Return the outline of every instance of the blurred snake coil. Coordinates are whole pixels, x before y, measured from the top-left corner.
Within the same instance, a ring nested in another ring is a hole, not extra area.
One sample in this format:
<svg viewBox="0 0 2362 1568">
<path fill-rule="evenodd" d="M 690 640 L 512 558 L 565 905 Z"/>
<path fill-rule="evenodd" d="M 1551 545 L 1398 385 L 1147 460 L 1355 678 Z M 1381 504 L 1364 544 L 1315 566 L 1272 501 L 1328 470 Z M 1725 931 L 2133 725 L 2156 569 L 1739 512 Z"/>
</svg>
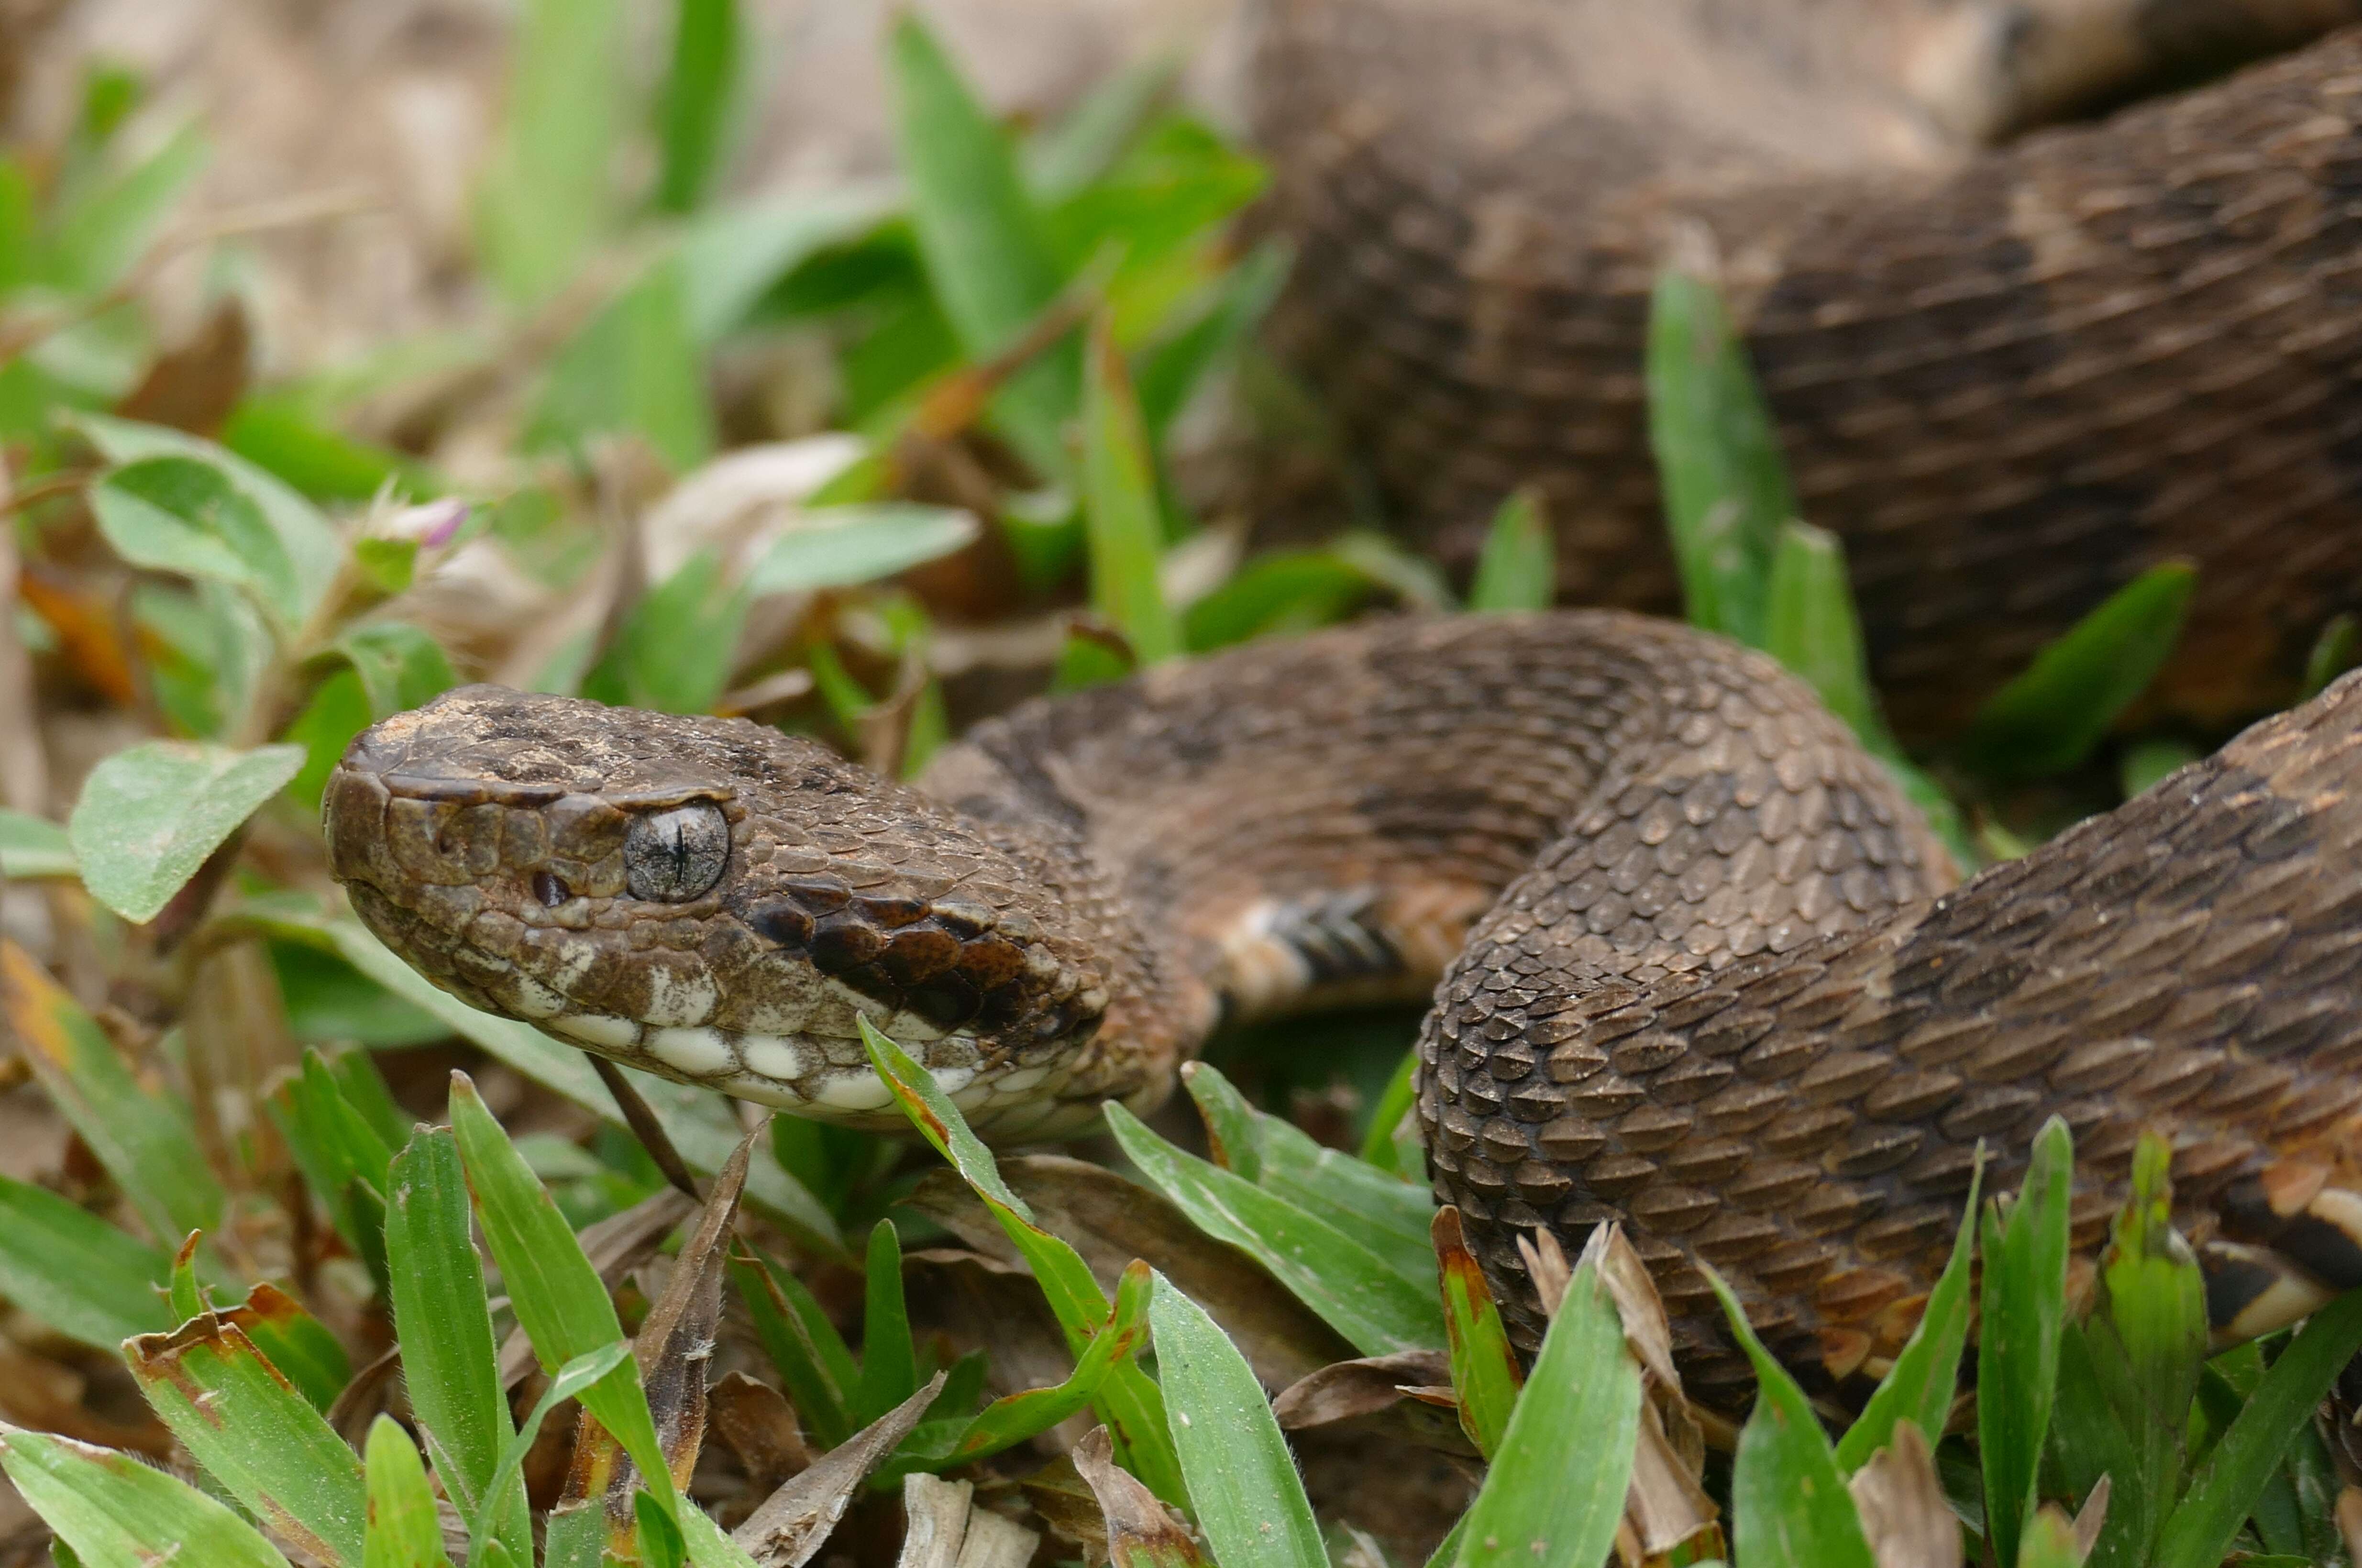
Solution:
<svg viewBox="0 0 2362 1568">
<path fill-rule="evenodd" d="M 1216 1028 L 1314 1007 L 1429 997 L 1416 1106 L 1432 1171 L 1527 1348 L 1543 1325 L 1515 1237 L 1622 1220 L 1664 1294 L 1693 1397 L 1735 1411 L 1753 1386 L 1698 1263 L 1728 1278 L 1768 1345 L 1810 1386 L 1839 1395 L 1901 1349 L 1946 1258 L 1980 1143 L 1991 1191 L 2015 1187 L 2036 1127 L 2058 1114 L 2077 1138 L 2076 1247 L 2102 1242 L 2145 1129 L 2170 1135 L 2177 1206 L 2225 1342 L 2285 1325 L 2362 1275 L 2362 675 L 2254 728 L 2127 803 L 1967 882 L 1881 766 L 1794 677 L 1721 637 L 1609 608 L 1447 620 L 1390 619 L 1168 666 L 984 723 L 904 788 L 776 730 L 470 686 L 368 730 L 331 777 L 325 805 L 334 869 L 371 929 L 440 987 L 600 1055 L 802 1114 L 881 1129 L 902 1124 L 858 1037 L 863 1016 L 907 1046 L 985 1136 L 1008 1143 L 1078 1132 L 1111 1098 L 1145 1110 Z M 1274 0 L 1261 56 L 1280 215 L 1303 246 L 1282 327 L 1413 532 L 1456 558 L 1507 489 L 1538 477 L 1551 491 L 1564 597 L 1655 607 L 1672 597 L 1643 424 L 1647 290 L 1669 246 L 1712 248 L 1811 517 L 1846 537 L 1875 671 L 1907 734 L 1943 735 L 2036 648 L 2145 567 L 2178 555 L 2200 569 L 2189 631 L 2153 694 L 2159 711 L 2217 723 L 2287 701 L 2310 639 L 2362 586 L 2362 32 L 2327 35 L 2283 59 L 2089 123 L 2015 133 L 2223 57 L 2301 43 L 2347 9 L 2335 0 L 2135 0 L 2078 6 L 1890 0 L 1696 0 L 1654 6 L 1524 0 Z"/>
</svg>

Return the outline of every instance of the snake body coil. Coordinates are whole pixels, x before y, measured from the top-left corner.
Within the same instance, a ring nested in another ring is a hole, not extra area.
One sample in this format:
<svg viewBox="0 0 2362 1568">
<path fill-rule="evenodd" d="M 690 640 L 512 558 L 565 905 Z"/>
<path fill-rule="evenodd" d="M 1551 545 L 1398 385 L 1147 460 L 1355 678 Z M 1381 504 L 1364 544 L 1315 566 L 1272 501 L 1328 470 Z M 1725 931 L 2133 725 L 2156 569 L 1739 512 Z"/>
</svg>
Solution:
<svg viewBox="0 0 2362 1568">
<path fill-rule="evenodd" d="M 1950 864 L 1883 771 L 1791 676 L 1721 638 L 1610 611 L 1365 624 L 1168 668 L 992 721 L 939 756 L 914 790 L 875 778 L 810 743 L 743 722 L 675 717 L 473 686 L 380 723 L 356 742 L 329 781 L 326 815 L 334 867 L 367 922 L 401 955 L 463 999 L 661 1075 L 862 1126 L 898 1123 L 856 1037 L 859 1014 L 904 1041 L 987 1135 L 1007 1143 L 1079 1130 L 1107 1098 L 1147 1107 L 1218 1021 L 1352 998 L 1431 994 L 1418 1102 L 1432 1166 L 1524 1335 L 1539 1328 L 1514 1233 L 1623 1219 L 1665 1293 L 1694 1393 L 1732 1406 L 1748 1386 L 1694 1261 L 1721 1269 L 1782 1357 L 1836 1382 L 1899 1349 L 1945 1256 L 1981 1140 L 2005 1190 L 2043 1117 L 2064 1115 L 2079 1139 L 2078 1244 L 2096 1242 L 2147 1126 L 2171 1134 L 2180 1220 L 2199 1248 L 2218 1331 L 2260 1332 L 2362 1281 L 2362 884 L 2361 676 L 2255 729 L 2128 804 L 1952 891 Z"/>
</svg>

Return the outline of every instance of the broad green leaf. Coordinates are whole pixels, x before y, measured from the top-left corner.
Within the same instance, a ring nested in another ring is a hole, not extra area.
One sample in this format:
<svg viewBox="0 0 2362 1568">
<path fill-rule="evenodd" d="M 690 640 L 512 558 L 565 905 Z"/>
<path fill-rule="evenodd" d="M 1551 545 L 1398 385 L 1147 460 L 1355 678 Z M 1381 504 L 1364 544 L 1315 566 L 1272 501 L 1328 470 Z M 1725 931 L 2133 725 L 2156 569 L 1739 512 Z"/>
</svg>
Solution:
<svg viewBox="0 0 2362 1568">
<path fill-rule="evenodd" d="M 1931 1452 L 1940 1442 L 1959 1383 L 1959 1371 L 1970 1328 L 1972 1258 L 1982 1174 L 1981 1157 L 1974 1172 L 1953 1250 L 1904 1350 L 1837 1445 L 1836 1455 L 1840 1468 L 1849 1475 L 1889 1442 L 1894 1426 L 1903 1419 L 1915 1422 L 1926 1434 Z"/>
<path fill-rule="evenodd" d="M 447 1493 L 470 1519 L 478 1514 L 502 1446 L 513 1433 L 498 1369 L 496 1345 L 480 1263 L 474 1247 L 465 1177 L 455 1139 L 447 1128 L 420 1128 L 394 1158 L 388 1176 L 385 1235 L 392 1306 L 411 1405 Z M 531 1560 L 521 1481 L 499 1536 L 523 1562 Z"/>
<path fill-rule="evenodd" d="M 1606 1559 L 1621 1519 L 1638 1437 L 1640 1393 L 1639 1366 L 1627 1350 L 1621 1320 L 1595 1265 L 1587 1259 L 1577 1266 L 1546 1333 L 1544 1345 L 1515 1405 L 1451 1562 L 1457 1568 L 1529 1568 L 1540 1564 L 1585 1567 Z M 1738 1463 L 1747 1463 L 1746 1438 L 1742 1435 Z"/>
<path fill-rule="evenodd" d="M 900 160 L 908 182 L 911 221 L 933 292 L 968 359 L 982 361 L 1006 349 L 1026 331 L 1057 293 L 1063 282 L 1037 213 L 1018 175 L 1012 149 L 916 14 L 904 14 L 893 26 L 888 53 Z M 1061 429 L 1077 406 L 1081 374 L 1074 347 L 1066 342 L 1012 376 L 994 402 L 995 416 L 1026 461 L 1044 477 L 1057 477 L 1068 469 Z"/>
<path fill-rule="evenodd" d="M 1159 574 L 1165 535 L 1155 487 L 1153 457 L 1123 362 L 1104 314 L 1094 321 L 1087 351 L 1083 411 L 1082 481 L 1094 609 L 1125 636 L 1142 665 L 1160 663 L 1183 652 L 1179 622 L 1164 598 Z"/>
<path fill-rule="evenodd" d="M 1111 1317 L 1110 1306 L 1087 1264 L 1070 1244 L 1039 1227 L 1027 1206 L 1007 1186 L 989 1154 L 932 1075 L 864 1018 L 858 1021 L 872 1064 L 913 1126 L 955 1168 L 983 1202 L 1031 1269 L 1077 1360 Z M 1165 1409 L 1156 1383 L 1128 1361 L 1112 1368 L 1094 1406 L 1116 1442 L 1117 1457 L 1164 1500 L 1178 1504 L 1185 1496 L 1181 1469 L 1165 1432 Z"/>
<path fill-rule="evenodd" d="M 709 712 L 727 685 L 738 635 L 751 598 L 745 585 L 728 582 L 718 552 L 700 550 L 636 603 L 605 657 L 583 680 L 582 694 L 602 701 L 682 713 Z"/>
<path fill-rule="evenodd" d="M 418 1452 L 407 1432 L 391 1416 L 380 1414 L 370 1429 L 365 1448 L 365 1473 L 368 1502 L 363 1568 L 448 1568 L 436 1504 Z"/>
<path fill-rule="evenodd" d="M 892 209 L 896 193 L 887 182 L 872 182 L 818 191 L 797 191 L 720 207 L 692 221 L 682 234 L 679 249 L 687 319 L 695 342 L 709 350 L 741 323 L 760 298 L 795 268 L 826 248 L 848 241 L 873 226 Z"/>
<path fill-rule="evenodd" d="M 78 866 L 64 827 L 28 813 L 0 809 L 0 878 L 10 881 L 78 876 Z"/>
<path fill-rule="evenodd" d="M 373 721 L 422 705 L 459 682 L 440 644 L 422 628 L 400 621 L 379 621 L 357 626 L 337 638 L 333 651 L 347 661 L 359 681 Z"/>
<path fill-rule="evenodd" d="M 121 282 L 149 248 L 164 219 L 208 160 L 209 149 L 196 125 L 184 126 L 147 159 L 77 194 L 56 217 L 40 269 L 43 282 L 72 295 L 94 296 Z"/>
<path fill-rule="evenodd" d="M 2004 778 L 2028 778 L 2066 771 L 2090 755 L 2125 708 L 2142 693 L 2171 653 L 2196 583 L 2195 567 L 2174 561 L 2151 569 L 2114 593 L 2040 652 L 2029 667 L 1987 701 L 1972 723 L 1964 745 L 1979 767 Z"/>
<path fill-rule="evenodd" d="M 219 433 L 222 446 L 310 499 L 362 503 L 390 487 L 395 493 L 427 494 L 436 488 L 430 474 L 407 455 L 353 438 L 317 420 L 303 400 L 281 392 L 248 393 L 233 410 Z"/>
<path fill-rule="evenodd" d="M 152 1408 L 199 1463 L 236 1499 L 281 1538 L 333 1564 L 357 1568 L 362 1562 L 367 1502 L 362 1468 L 355 1453 L 237 1325 L 207 1313 L 168 1334 L 140 1335 L 124 1345 L 125 1359 Z"/>
<path fill-rule="evenodd" d="M 17 944 L 0 938 L 0 1013 L 13 1032 L 20 1055 L 57 1108 L 119 1187 L 124 1197 L 159 1242 L 173 1241 L 193 1231 L 211 1231 L 220 1223 L 225 1197 L 197 1143 L 188 1107 L 177 1095 L 148 1092 L 94 1019 Z"/>
<path fill-rule="evenodd" d="M 811 509 L 777 536 L 747 572 L 747 591 L 755 595 L 852 586 L 879 580 L 968 547 L 981 533 L 974 514 L 955 509 L 895 502 Z"/>
<path fill-rule="evenodd" d="M 92 442 L 110 463 L 127 466 L 160 458 L 190 458 L 221 471 L 237 491 L 258 506 L 288 561 L 295 586 L 294 603 L 307 615 L 334 580 L 344 559 L 344 546 L 337 531 L 318 508 L 291 486 L 258 466 L 215 444 L 174 429 L 89 413 L 76 413 L 66 423 Z M 291 624 L 301 623 L 299 614 L 288 617 Z"/>
<path fill-rule="evenodd" d="M 277 1286 L 266 1281 L 254 1286 L 242 1304 L 220 1314 L 223 1322 L 234 1325 L 315 1408 L 326 1414 L 351 1380 L 353 1367 L 342 1343 L 328 1328 Z"/>
<path fill-rule="evenodd" d="M 1760 646 L 1765 627 L 1769 580 L 1778 528 L 1797 513 L 1772 421 L 1714 283 L 1675 268 L 1660 274 L 1652 295 L 1647 353 L 1650 428 L 1675 558 L 1691 623 Z"/>
<path fill-rule="evenodd" d="M 1291 1455 L 1259 1381 L 1242 1354 L 1205 1311 L 1158 1274 L 1148 1310 L 1173 1441 L 1198 1523 L 1222 1568 L 1323 1568 L 1329 1560 Z"/>
<path fill-rule="evenodd" d="M 2350 613 L 2334 615 L 2323 627 L 2308 655 L 2305 669 L 2299 688 L 2299 701 L 2309 700 L 2354 666 L 2362 652 L 2362 622 Z"/>
<path fill-rule="evenodd" d="M 1738 1560 L 1752 1568 L 1875 1568 L 1842 1470 L 1816 1413 L 1794 1378 L 1760 1343 L 1735 1295 L 1716 1274 L 1708 1273 L 1733 1335 L 1752 1364 L 1760 1385 L 1755 1407 L 1738 1438 L 1731 1481 L 1733 1542 Z"/>
<path fill-rule="evenodd" d="M 636 432 L 675 471 L 687 471 L 709 457 L 717 444 L 703 371 L 702 348 L 692 330 L 684 266 L 676 255 L 659 260 L 608 304 L 555 359 L 528 438 L 536 444 L 574 445 L 592 436 L 619 431 Z"/>
<path fill-rule="evenodd" d="M 1489 1459 L 1500 1452 L 1525 1377 L 1478 1262 L 1465 1244 L 1459 1209 L 1447 1205 L 1436 1211 L 1432 1230 L 1451 1354 L 1451 1384 L 1458 1397 L 1459 1422 L 1471 1441 Z"/>
<path fill-rule="evenodd" d="M 1351 1231 L 1288 1199 L 1186 1153 L 1155 1134 L 1117 1102 L 1107 1110 L 1109 1129 L 1144 1177 L 1183 1209 L 1208 1234 L 1246 1252 L 1366 1356 L 1441 1346 L 1446 1339 L 1431 1252 L 1418 1277 L 1405 1273 L 1367 1244 L 1357 1223 Z"/>
<path fill-rule="evenodd" d="M 1990 1204 L 1981 1224 L 1983 1261 L 1979 1359 L 1978 1427 L 1985 1487 L 1988 1536 L 2002 1562 L 2014 1561 L 2024 1523 L 2035 1507 L 2037 1478 L 2058 1381 L 2068 1252 L 2070 1198 L 2072 1187 L 2072 1139 L 2064 1122 L 2054 1117 L 2036 1134 L 2027 1173 L 2004 1221 Z"/>
<path fill-rule="evenodd" d="M 897 1232 L 890 1220 L 883 1220 L 872 1231 L 867 1252 L 858 1419 L 863 1426 L 878 1419 L 911 1397 L 920 1386 L 918 1364 L 903 1290 L 902 1255 Z"/>
<path fill-rule="evenodd" d="M 203 865 L 259 807 L 291 780 L 305 760 L 301 747 L 278 744 L 247 751 L 182 742 L 150 741 L 108 756 L 92 769 L 68 822 L 68 836 L 91 894 L 127 921 L 141 924 L 154 918 Z"/>
<path fill-rule="evenodd" d="M 1209 652 L 1258 637 L 1298 634 L 1340 621 L 1382 589 L 1364 570 L 1329 550 L 1279 552 L 1253 560 L 1235 575 L 1188 605 L 1180 617 L 1185 644 L 1191 653 Z"/>
<path fill-rule="evenodd" d="M 2156 1568 L 2216 1568 L 2244 1519 L 2342 1368 L 2362 1349 L 2362 1291 L 2348 1292 L 2311 1317 L 2265 1375 L 2205 1462 L 2199 1466 L 2167 1521 L 2152 1561 Z"/>
<path fill-rule="evenodd" d="M 0 1175 L 0 1297 L 57 1331 L 79 1342 L 113 1353 L 126 1338 L 169 1329 L 174 1320 L 157 1292 L 170 1269 L 170 1258 L 56 1193 Z"/>
<path fill-rule="evenodd" d="M 453 1074 L 450 1104 L 451 1123 L 482 1230 L 509 1293 L 512 1309 L 545 1370 L 555 1375 L 562 1366 L 604 1350 L 625 1338 L 606 1289 L 546 1188 L 532 1174 L 464 1074 Z M 613 1435 L 639 1468 L 641 1481 L 671 1514 L 680 1507 L 641 1385 L 637 1364 L 627 1357 L 579 1394 L 584 1407 Z"/>
<path fill-rule="evenodd" d="M 1763 649 L 1814 688 L 1827 706 L 1872 750 L 1900 756 L 1879 712 L 1870 680 L 1842 547 L 1834 535 L 1792 520 L 1779 529 L 1769 576 Z"/>
<path fill-rule="evenodd" d="M 522 1464 L 549 1414 L 568 1398 L 587 1400 L 592 1390 L 604 1380 L 620 1375 L 632 1364 L 630 1343 L 620 1339 L 573 1358 L 551 1371 L 549 1384 L 513 1435 L 504 1442 L 484 1493 L 502 1505 L 498 1518 L 481 1512 L 470 1521 L 470 1564 L 486 1556 L 486 1548 L 501 1543 L 491 1533 L 495 1525 L 504 1528 L 521 1527 L 525 1522 L 510 1498 L 522 1500 Z"/>
<path fill-rule="evenodd" d="M 525 309 L 546 302 L 568 282 L 614 218 L 613 167 L 623 105 L 632 100 L 624 86 L 627 43 L 624 6 L 616 0 L 527 0 L 513 35 L 509 96 L 498 140 L 477 198 L 477 230 L 488 269 L 512 305 Z"/>
<path fill-rule="evenodd" d="M 1555 591 L 1555 544 L 1539 490 L 1527 485 L 1513 492 L 1496 513 L 1483 546 L 1466 605 L 1471 612 L 1538 611 L 1549 608 Z"/>
<path fill-rule="evenodd" d="M 289 723 L 280 738 L 282 742 L 303 747 L 305 760 L 284 792 L 297 807 L 315 816 L 320 812 L 326 783 L 348 744 L 373 720 L 372 705 L 359 675 L 350 667 L 336 670 L 315 687 L 303 711 Z"/>
<path fill-rule="evenodd" d="M 152 1568 L 160 1563 L 182 1562 L 211 1568 L 288 1568 L 287 1560 L 259 1532 L 219 1502 L 186 1483 L 127 1453 L 0 1424 L 0 1465 L 17 1490 L 85 1568 Z"/>
<path fill-rule="evenodd" d="M 114 469 L 87 491 L 93 513 L 110 547 L 127 564 L 148 569 L 232 583 L 250 590 L 270 610 L 282 630 L 294 624 L 305 608 L 293 563 L 258 504 L 237 487 L 221 469 L 191 457 L 167 456 L 142 459 Z"/>
<path fill-rule="evenodd" d="M 281 930 L 301 940 L 326 940 L 345 961 L 395 997 L 417 1007 L 512 1068 L 620 1128 L 624 1117 L 581 1051 L 553 1040 L 532 1026 L 474 1010 L 434 986 L 353 920 L 289 921 Z M 737 1140 L 725 1110 L 709 1092 L 626 1071 L 691 1169 L 709 1176 L 723 1168 Z M 835 1256 L 843 1251 L 834 1220 L 803 1187 L 773 1162 L 758 1162 L 750 1171 L 745 1201 L 813 1247 Z"/>
<path fill-rule="evenodd" d="M 657 105 L 660 165 L 655 201 L 659 210 L 679 215 L 694 210 L 711 188 L 721 161 L 738 85 L 743 30 L 734 0 L 675 0 L 671 62 Z"/>
</svg>

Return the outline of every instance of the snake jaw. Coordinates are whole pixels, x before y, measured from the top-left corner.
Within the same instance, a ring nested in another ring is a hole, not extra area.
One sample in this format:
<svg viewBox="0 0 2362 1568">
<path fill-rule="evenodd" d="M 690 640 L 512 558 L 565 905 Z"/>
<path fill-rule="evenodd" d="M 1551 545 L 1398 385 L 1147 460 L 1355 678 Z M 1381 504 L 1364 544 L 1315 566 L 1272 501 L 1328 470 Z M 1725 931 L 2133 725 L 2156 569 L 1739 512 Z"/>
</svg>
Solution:
<svg viewBox="0 0 2362 1568">
<path fill-rule="evenodd" d="M 939 808 L 845 765 L 818 746 L 746 723 L 654 714 L 482 687 L 463 689 L 365 731 L 330 776 L 323 807 L 333 870 L 365 924 L 416 969 L 473 1007 L 531 1023 L 566 1043 L 653 1072 L 821 1119 L 892 1129 L 903 1124 L 859 1037 L 863 1019 L 902 1043 L 963 1109 L 999 1135 L 1024 1135 L 1076 1119 L 1059 1103 L 1110 1004 L 1110 985 L 1054 899 L 1019 892 L 1036 878 Z M 648 822 L 686 812 L 711 813 L 728 840 L 718 876 L 650 878 L 630 862 Z M 913 812 L 936 820 L 927 864 L 916 864 L 906 839 Z M 695 887 L 694 896 L 668 900 L 642 893 Z M 1108 1091 L 1097 1080 L 1075 1085 L 1076 1097 Z"/>
</svg>

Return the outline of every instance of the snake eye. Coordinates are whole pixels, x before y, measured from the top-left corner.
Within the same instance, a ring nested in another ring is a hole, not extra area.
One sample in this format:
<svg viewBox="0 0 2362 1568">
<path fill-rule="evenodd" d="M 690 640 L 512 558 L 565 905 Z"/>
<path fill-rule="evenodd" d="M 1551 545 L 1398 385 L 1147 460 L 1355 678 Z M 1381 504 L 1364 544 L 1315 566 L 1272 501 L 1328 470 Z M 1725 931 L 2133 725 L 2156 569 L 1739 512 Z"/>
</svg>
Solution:
<svg viewBox="0 0 2362 1568">
<path fill-rule="evenodd" d="M 701 896 L 719 880 L 727 860 L 730 845 L 729 828 L 721 810 L 710 804 L 695 803 L 635 816 L 625 832 L 624 853 L 627 887 L 633 897 L 657 901 L 685 901 Z"/>
</svg>

